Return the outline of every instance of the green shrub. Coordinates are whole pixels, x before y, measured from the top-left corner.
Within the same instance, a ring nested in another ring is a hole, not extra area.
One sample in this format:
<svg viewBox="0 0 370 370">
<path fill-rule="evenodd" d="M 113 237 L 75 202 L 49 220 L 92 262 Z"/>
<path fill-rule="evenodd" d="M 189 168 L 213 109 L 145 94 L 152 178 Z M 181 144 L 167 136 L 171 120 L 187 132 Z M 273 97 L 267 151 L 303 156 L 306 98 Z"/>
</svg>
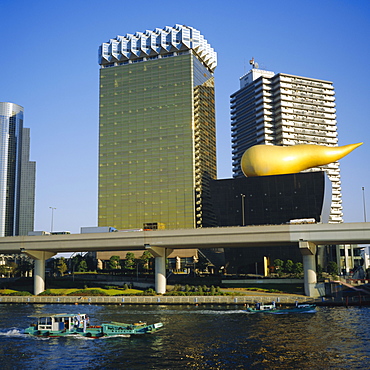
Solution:
<svg viewBox="0 0 370 370">
<path fill-rule="evenodd" d="M 185 292 L 181 291 L 173 291 L 165 293 L 166 296 L 185 296 L 189 295 Z"/>
<path fill-rule="evenodd" d="M 109 285 L 105 285 L 103 288 L 108 290 L 111 289 L 117 289 L 117 286 Z M 86 290 L 86 287 L 85 288 Z"/>
<path fill-rule="evenodd" d="M 63 294 L 55 292 L 53 292 L 49 289 L 46 289 L 46 290 L 38 294 L 40 296 L 56 296 L 63 295 Z"/>
<path fill-rule="evenodd" d="M 34 294 L 29 293 L 31 292 L 25 291 L 16 291 L 18 292 L 13 292 L 8 295 L 11 296 L 31 296 Z"/>
<path fill-rule="evenodd" d="M 102 290 L 98 289 L 81 289 L 83 290 L 79 290 L 69 293 L 68 296 L 107 296 L 108 294 Z"/>
</svg>

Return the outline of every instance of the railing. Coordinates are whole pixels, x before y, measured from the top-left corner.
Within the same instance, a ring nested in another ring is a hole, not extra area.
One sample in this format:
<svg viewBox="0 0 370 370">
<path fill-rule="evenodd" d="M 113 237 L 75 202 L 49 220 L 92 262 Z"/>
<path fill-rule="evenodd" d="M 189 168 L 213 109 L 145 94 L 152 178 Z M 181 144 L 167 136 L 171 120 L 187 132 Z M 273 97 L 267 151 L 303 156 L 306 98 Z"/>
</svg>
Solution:
<svg viewBox="0 0 370 370">
<path fill-rule="evenodd" d="M 266 303 L 271 303 L 272 301 L 279 302 L 283 304 L 293 304 L 297 301 L 300 303 L 312 301 L 312 298 L 301 296 L 279 296 L 279 294 L 271 294 L 267 296 L 254 296 L 250 295 L 246 296 L 194 296 L 117 296 L 113 297 L 99 296 L 70 297 L 68 296 L 31 296 L 27 297 L 23 296 L 0 296 L 0 304 L 4 303 L 33 304 L 72 304 L 76 305 L 83 304 L 113 304 L 120 305 L 124 304 L 147 305 L 159 304 L 178 305 L 192 305 L 205 304 L 228 305 L 233 304 L 242 305 L 253 304 L 257 302 Z"/>
</svg>

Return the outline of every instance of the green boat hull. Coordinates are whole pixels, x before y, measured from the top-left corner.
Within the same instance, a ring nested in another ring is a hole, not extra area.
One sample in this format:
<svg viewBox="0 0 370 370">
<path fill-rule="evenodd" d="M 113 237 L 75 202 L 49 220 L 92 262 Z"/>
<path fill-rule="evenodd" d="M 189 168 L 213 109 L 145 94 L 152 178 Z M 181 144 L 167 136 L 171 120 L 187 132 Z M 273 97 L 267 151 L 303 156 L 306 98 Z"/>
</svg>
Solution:
<svg viewBox="0 0 370 370">
<path fill-rule="evenodd" d="M 275 313 L 273 314 L 282 313 L 298 313 L 311 312 L 315 312 L 316 308 L 316 305 L 303 305 L 296 307 L 282 308 L 284 309 L 274 308 L 265 309 L 251 308 L 247 308 L 246 312 L 253 313 Z"/>
<path fill-rule="evenodd" d="M 37 316 L 37 323 L 32 325 L 25 329 L 25 333 L 31 335 L 41 337 L 55 337 L 78 336 L 89 338 L 95 338 L 119 336 L 129 337 L 135 335 L 153 334 L 163 327 L 163 323 L 148 324 L 141 322 L 131 324 L 116 322 L 103 323 L 100 325 L 94 326 L 90 326 L 88 322 L 89 321 L 86 314 L 54 314 L 52 315 L 41 315 Z"/>
</svg>

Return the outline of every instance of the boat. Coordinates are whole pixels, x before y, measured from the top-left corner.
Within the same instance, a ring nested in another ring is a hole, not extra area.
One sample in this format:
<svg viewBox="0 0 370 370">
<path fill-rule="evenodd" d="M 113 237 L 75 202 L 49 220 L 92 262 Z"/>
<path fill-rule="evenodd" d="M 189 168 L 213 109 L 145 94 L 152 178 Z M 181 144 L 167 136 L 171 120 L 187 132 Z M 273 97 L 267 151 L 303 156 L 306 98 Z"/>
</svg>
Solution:
<svg viewBox="0 0 370 370">
<path fill-rule="evenodd" d="M 315 312 L 316 308 L 316 304 L 300 304 L 296 303 L 296 305 L 292 307 L 280 308 L 276 307 L 275 301 L 271 303 L 273 304 L 264 304 L 258 303 L 253 307 L 248 307 L 246 311 L 246 312 L 253 313 L 290 313 L 311 312 Z"/>
<path fill-rule="evenodd" d="M 130 324 L 118 322 L 111 322 L 103 323 L 100 325 L 90 325 L 88 314 L 73 314 L 61 313 L 59 314 L 43 314 L 29 317 L 36 319 L 36 323 L 31 324 L 28 328 L 25 329 L 25 333 L 35 336 L 44 337 L 80 336 L 88 338 L 95 338 L 119 336 L 129 337 L 133 335 L 153 334 L 163 327 L 162 323 L 147 324 L 141 321 Z"/>
</svg>

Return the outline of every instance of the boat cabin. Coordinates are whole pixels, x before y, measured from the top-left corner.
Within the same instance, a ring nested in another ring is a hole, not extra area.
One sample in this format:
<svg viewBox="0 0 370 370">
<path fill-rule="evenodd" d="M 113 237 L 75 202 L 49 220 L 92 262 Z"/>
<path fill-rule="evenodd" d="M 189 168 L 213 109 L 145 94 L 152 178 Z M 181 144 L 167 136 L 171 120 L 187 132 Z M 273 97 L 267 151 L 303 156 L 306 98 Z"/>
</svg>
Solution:
<svg viewBox="0 0 370 370">
<path fill-rule="evenodd" d="M 34 316 L 30 316 L 37 319 L 37 323 L 35 325 L 37 328 L 37 330 L 60 331 L 68 331 L 75 330 L 79 328 L 86 328 L 89 324 L 89 317 L 85 314 L 68 314 L 65 313 L 61 314 L 55 314 L 45 315 L 45 314 Z"/>
<path fill-rule="evenodd" d="M 271 304 L 263 304 L 257 303 L 256 305 L 256 309 L 261 311 L 268 310 L 272 310 L 276 309 L 276 306 L 274 302 Z"/>
</svg>

